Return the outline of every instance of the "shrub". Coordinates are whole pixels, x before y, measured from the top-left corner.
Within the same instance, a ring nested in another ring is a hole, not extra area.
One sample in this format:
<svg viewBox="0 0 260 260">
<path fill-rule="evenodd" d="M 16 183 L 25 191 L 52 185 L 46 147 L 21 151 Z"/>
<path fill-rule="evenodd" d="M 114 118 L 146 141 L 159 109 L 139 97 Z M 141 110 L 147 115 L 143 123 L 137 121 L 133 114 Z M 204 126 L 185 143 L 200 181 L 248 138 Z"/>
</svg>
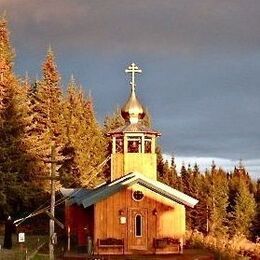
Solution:
<svg viewBox="0 0 260 260">
<path fill-rule="evenodd" d="M 226 236 L 220 237 L 215 237 L 211 235 L 206 236 L 199 232 L 195 231 L 191 232 L 187 232 L 186 240 L 191 247 L 196 248 L 201 248 L 211 250 L 217 259 L 259 259 L 257 258 L 260 254 L 260 245 L 252 242 L 248 240 L 242 235 L 237 235 L 230 239 Z"/>
</svg>

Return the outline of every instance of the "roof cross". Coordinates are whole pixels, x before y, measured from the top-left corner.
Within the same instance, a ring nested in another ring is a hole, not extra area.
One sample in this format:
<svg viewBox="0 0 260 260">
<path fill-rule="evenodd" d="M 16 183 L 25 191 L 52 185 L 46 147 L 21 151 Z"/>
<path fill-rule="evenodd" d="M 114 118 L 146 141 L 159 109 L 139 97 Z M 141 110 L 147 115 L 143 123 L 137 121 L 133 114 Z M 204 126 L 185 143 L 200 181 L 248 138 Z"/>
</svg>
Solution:
<svg viewBox="0 0 260 260">
<path fill-rule="evenodd" d="M 136 84 L 135 83 L 135 73 L 142 73 L 142 70 L 138 68 L 138 66 L 134 63 L 133 63 L 128 67 L 129 68 L 124 71 L 127 73 L 131 73 L 131 81 L 130 83 L 132 87 L 132 89 L 135 89 Z"/>
</svg>

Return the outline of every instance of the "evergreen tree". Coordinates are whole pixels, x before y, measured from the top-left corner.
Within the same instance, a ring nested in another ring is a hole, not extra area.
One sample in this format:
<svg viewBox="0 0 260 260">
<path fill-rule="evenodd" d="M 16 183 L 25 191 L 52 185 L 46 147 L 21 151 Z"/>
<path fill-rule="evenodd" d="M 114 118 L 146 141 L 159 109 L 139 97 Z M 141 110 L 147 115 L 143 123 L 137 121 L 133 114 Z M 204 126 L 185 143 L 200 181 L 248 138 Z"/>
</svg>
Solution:
<svg viewBox="0 0 260 260">
<path fill-rule="evenodd" d="M 164 182 L 163 178 L 164 172 L 164 161 L 161 150 L 160 146 L 157 145 L 155 152 L 156 152 L 157 156 L 157 179 L 161 181 L 162 182 Z"/>
<path fill-rule="evenodd" d="M 104 124 L 104 132 L 107 133 L 112 130 L 116 129 L 124 125 L 126 123 L 121 115 L 121 111 L 119 107 L 117 107 L 115 111 L 112 115 L 108 115 L 105 117 Z"/>
<path fill-rule="evenodd" d="M 183 161 L 182 166 L 180 172 L 180 190 L 186 194 L 191 196 L 191 173 L 190 164 L 188 167 L 188 171 L 186 168 L 184 163 Z M 187 206 L 186 209 L 186 224 L 188 229 L 192 229 L 191 218 L 191 211 Z"/>
<path fill-rule="evenodd" d="M 254 217 L 253 223 L 252 232 L 255 238 L 259 237 L 260 235 L 260 180 L 259 178 L 256 182 L 255 198 L 256 206 L 255 219 Z"/>
<path fill-rule="evenodd" d="M 89 183 L 91 176 L 95 174 L 96 168 L 105 158 L 105 142 L 102 131 L 97 122 L 94 113 L 92 97 L 85 98 L 83 93 L 77 86 L 73 78 L 72 78 L 68 85 L 67 94 L 64 105 L 64 116 L 66 123 L 66 133 L 65 137 L 66 143 L 62 150 L 62 154 L 65 158 L 63 165 L 60 169 L 60 173 L 62 177 L 63 185 L 68 187 L 87 186 L 92 186 L 99 182 L 104 177 L 100 174 Z"/>
<path fill-rule="evenodd" d="M 30 161 L 29 155 L 27 154 L 28 144 L 26 141 L 26 127 L 30 124 L 28 116 L 27 90 L 17 78 L 13 71 L 14 55 L 9 38 L 9 33 L 7 27 L 7 23 L 5 19 L 1 17 L 0 22 L 0 137 L 0 181 L 1 213 L 8 212 L 13 212 L 19 210 L 22 205 L 24 187 L 21 183 L 28 172 L 28 161 Z"/>
<path fill-rule="evenodd" d="M 174 156 L 172 156 L 170 162 L 168 160 L 164 160 L 163 156 L 162 155 L 161 149 L 158 145 L 156 148 L 157 158 L 157 179 L 162 182 L 176 189 L 179 189 L 180 185 L 180 179 L 177 174 L 176 167 L 174 160 Z"/>
<path fill-rule="evenodd" d="M 193 208 L 187 208 L 187 212 L 191 229 L 195 229 L 200 231 L 205 232 L 205 214 L 206 210 L 204 196 L 202 187 L 203 177 L 205 176 L 201 176 L 198 164 L 196 163 L 195 163 L 192 169 L 188 169 L 188 171 L 191 177 L 190 178 L 190 193 L 189 195 L 199 200 L 198 204 Z"/>
<path fill-rule="evenodd" d="M 173 154 L 171 158 L 170 169 L 170 180 L 169 185 L 174 188 L 177 189 L 179 189 L 181 185 L 180 179 L 177 173 L 175 161 L 175 158 Z"/>
<path fill-rule="evenodd" d="M 63 113 L 61 84 L 60 82 L 61 78 L 56 66 L 55 57 L 53 51 L 49 48 L 44 62 L 42 66 L 42 79 L 39 83 L 37 97 L 40 103 L 40 108 L 38 112 L 42 118 L 42 122 L 38 122 L 43 125 L 43 132 L 46 136 L 49 142 L 53 141 L 58 148 L 62 143 L 62 134 L 64 126 Z"/>
<path fill-rule="evenodd" d="M 32 145 L 31 150 L 34 150 L 33 155 L 35 163 L 31 173 L 33 179 L 47 191 L 50 189 L 49 181 L 43 179 L 49 175 L 50 169 L 50 164 L 45 162 L 50 158 L 50 150 L 52 145 L 55 145 L 58 153 L 63 144 L 64 129 L 63 106 L 59 72 L 58 72 L 53 51 L 49 48 L 45 59 L 42 66 L 42 78 L 33 85 L 30 90 L 30 114 L 32 118 L 32 124 L 28 132 L 28 137 L 30 138 Z"/>
<path fill-rule="evenodd" d="M 227 218 L 228 196 L 228 183 L 226 173 L 221 169 L 217 169 L 215 164 L 213 162 L 210 174 L 206 178 L 208 189 L 207 191 L 209 196 L 207 202 L 209 218 L 209 232 L 216 236 L 225 234 L 227 230 Z"/>
<path fill-rule="evenodd" d="M 152 126 L 152 118 L 150 112 L 148 108 L 145 108 L 145 116 L 142 120 L 142 124 L 149 128 L 153 127 Z"/>
<path fill-rule="evenodd" d="M 189 163 L 187 170 L 183 162 L 180 174 L 181 176 L 181 180 L 182 186 L 181 184 L 182 191 L 186 194 L 199 200 L 199 203 L 193 208 L 186 207 L 186 219 L 187 227 L 190 229 L 196 229 L 201 231 L 202 229 L 201 219 L 198 219 L 202 217 L 202 212 L 204 213 L 205 208 L 201 201 L 200 202 L 202 194 L 200 192 L 200 185 L 199 187 L 200 181 L 199 168 L 197 164 L 194 165 L 193 169 L 192 169 L 190 164 Z"/>
<path fill-rule="evenodd" d="M 208 174 L 210 173 L 206 172 L 205 174 L 199 174 L 197 178 L 196 177 L 198 195 L 196 196 L 195 196 L 199 201 L 197 205 L 195 207 L 196 212 L 193 217 L 191 215 L 192 221 L 191 219 L 193 229 L 196 229 L 205 234 L 207 234 L 209 229 L 208 225 L 209 221 L 209 208 L 208 204 L 209 200 L 209 196 L 208 192 L 209 190 L 207 180 L 209 178 Z"/>
<path fill-rule="evenodd" d="M 167 160 L 163 160 L 159 163 L 159 167 L 161 167 L 159 172 L 158 176 L 158 180 L 168 185 L 170 185 L 172 181 L 172 171 Z"/>
<path fill-rule="evenodd" d="M 200 173 L 199 166 L 195 161 L 195 163 L 193 169 L 192 173 L 193 171 L 193 176 L 197 177 Z"/>
<path fill-rule="evenodd" d="M 190 177 L 188 172 L 185 166 L 185 164 L 183 161 L 182 166 L 180 171 L 181 183 L 180 190 L 185 193 L 189 193 L 188 192 L 190 188 Z"/>
<path fill-rule="evenodd" d="M 238 234 L 242 234 L 248 236 L 250 233 L 250 229 L 252 228 L 252 224 L 256 213 L 256 203 L 254 199 L 253 194 L 250 193 L 249 188 L 245 180 L 241 179 L 240 179 L 237 187 L 237 191 L 235 197 L 235 203 L 231 217 L 232 222 L 231 223 L 231 234 L 233 235 Z"/>
</svg>

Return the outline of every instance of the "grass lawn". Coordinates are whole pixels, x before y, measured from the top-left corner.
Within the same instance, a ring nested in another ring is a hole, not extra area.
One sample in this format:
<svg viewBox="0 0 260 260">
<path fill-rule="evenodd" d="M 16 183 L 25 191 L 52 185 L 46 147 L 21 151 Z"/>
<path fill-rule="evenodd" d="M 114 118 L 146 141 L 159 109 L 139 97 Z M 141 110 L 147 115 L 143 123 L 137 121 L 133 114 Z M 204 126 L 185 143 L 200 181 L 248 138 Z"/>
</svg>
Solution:
<svg viewBox="0 0 260 260">
<path fill-rule="evenodd" d="M 20 245 L 17 241 L 17 236 L 13 234 L 13 246 L 11 250 L 3 249 L 3 243 L 4 237 L 0 236 L 1 251 L 0 252 L 0 259 L 4 259 L 21 260 L 25 259 L 26 252 L 27 250 L 27 256 L 31 256 L 36 250 L 38 247 L 48 241 L 48 237 L 46 236 L 34 235 L 26 236 L 26 241 L 24 245 Z M 45 259 L 43 258 L 37 258 L 40 259 Z"/>
</svg>

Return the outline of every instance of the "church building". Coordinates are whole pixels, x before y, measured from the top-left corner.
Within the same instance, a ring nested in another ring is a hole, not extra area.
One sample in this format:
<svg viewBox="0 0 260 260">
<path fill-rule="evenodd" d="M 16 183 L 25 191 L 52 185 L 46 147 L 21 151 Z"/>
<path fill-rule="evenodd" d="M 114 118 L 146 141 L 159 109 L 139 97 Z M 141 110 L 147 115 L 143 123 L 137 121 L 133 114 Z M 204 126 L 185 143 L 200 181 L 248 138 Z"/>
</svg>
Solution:
<svg viewBox="0 0 260 260">
<path fill-rule="evenodd" d="M 109 182 L 92 189 L 61 189 L 62 193 L 67 198 L 65 206 L 65 224 L 70 237 L 75 236 L 78 246 L 85 246 L 91 241 L 94 254 L 165 254 L 182 253 L 185 231 L 185 207 L 194 207 L 199 201 L 157 180 L 157 169 L 156 140 L 161 134 L 157 131 L 146 127 L 143 123 L 145 111 L 136 94 L 135 75 L 142 72 L 133 62 L 126 71 L 131 74 L 130 95 L 128 99 L 121 109 L 121 114 L 125 121 L 125 125 L 107 133 L 112 142 L 111 163 L 111 176 Z"/>
</svg>

